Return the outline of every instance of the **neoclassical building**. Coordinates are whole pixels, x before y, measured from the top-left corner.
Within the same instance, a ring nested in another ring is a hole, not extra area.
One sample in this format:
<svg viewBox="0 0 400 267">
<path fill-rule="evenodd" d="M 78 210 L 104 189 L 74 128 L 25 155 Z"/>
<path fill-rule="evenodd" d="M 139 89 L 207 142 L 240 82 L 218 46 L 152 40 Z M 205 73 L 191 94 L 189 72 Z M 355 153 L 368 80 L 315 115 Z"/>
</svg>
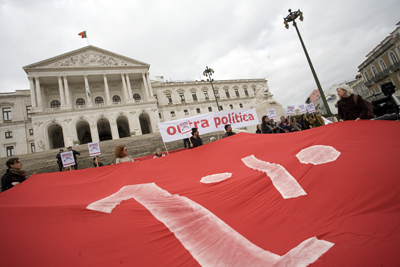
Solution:
<svg viewBox="0 0 400 267">
<path fill-rule="evenodd" d="M 162 76 L 157 76 L 156 80 L 150 80 L 149 75 L 150 65 L 139 61 L 92 46 L 82 48 L 23 67 L 28 76 L 30 89 L 0 94 L 0 107 L 3 114 L 0 124 L 0 139 L 2 143 L 0 150 L 0 157 L 10 156 L 70 146 L 157 132 L 157 123 L 187 117 L 218 110 L 209 81 L 192 81 L 166 82 Z M 268 88 L 266 79 L 243 79 L 239 80 L 222 80 L 213 82 L 220 108 L 224 110 L 249 108 L 249 103 L 254 100 L 258 89 L 262 88 L 263 97 L 281 108 L 279 104 L 274 101 Z"/>
</svg>

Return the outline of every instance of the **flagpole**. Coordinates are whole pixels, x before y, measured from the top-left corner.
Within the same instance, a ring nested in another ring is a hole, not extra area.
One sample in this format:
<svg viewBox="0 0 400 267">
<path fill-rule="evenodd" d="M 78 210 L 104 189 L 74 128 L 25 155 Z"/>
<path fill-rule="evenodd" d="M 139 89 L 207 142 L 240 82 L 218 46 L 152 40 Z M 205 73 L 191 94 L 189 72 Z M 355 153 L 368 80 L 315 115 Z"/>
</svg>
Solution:
<svg viewBox="0 0 400 267">
<path fill-rule="evenodd" d="M 169 153 L 166 146 L 165 142 L 163 142 L 165 149 L 168 155 L 169 155 Z"/>
</svg>

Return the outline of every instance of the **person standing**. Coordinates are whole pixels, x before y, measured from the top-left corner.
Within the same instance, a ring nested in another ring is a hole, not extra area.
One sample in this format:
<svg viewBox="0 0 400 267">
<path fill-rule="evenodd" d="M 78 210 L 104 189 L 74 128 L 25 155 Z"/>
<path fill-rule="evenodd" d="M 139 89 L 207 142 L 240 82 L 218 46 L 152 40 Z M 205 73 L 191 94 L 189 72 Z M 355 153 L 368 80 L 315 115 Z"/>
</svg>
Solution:
<svg viewBox="0 0 400 267">
<path fill-rule="evenodd" d="M 337 102 L 338 106 L 338 116 L 340 121 L 349 120 L 354 120 L 356 121 L 362 119 L 370 119 L 368 115 L 368 107 L 366 103 L 363 98 L 359 94 L 356 98 L 354 94 L 353 95 L 353 90 L 347 85 L 344 84 L 339 86 L 336 90 L 340 100 Z"/>
<path fill-rule="evenodd" d="M 26 179 L 26 172 L 22 170 L 22 163 L 19 158 L 10 158 L 6 163 L 7 168 L 8 168 L 6 172 L 3 176 L 1 180 L 2 187 L 2 191 L 5 191 L 25 181 Z"/>
<path fill-rule="evenodd" d="M 321 116 L 321 115 L 318 114 L 314 112 L 312 113 L 311 114 L 309 118 L 309 122 L 312 127 L 313 128 L 325 125 L 325 123 Z"/>
<path fill-rule="evenodd" d="M 270 123 L 270 121 L 267 115 L 265 115 L 262 117 L 261 132 L 264 134 L 269 134 L 274 133 L 275 129 L 276 129 L 274 125 Z"/>
<path fill-rule="evenodd" d="M 291 132 L 293 131 L 293 127 L 292 126 L 283 115 L 280 119 L 281 121 L 279 125 L 280 133 L 286 133 Z"/>
<path fill-rule="evenodd" d="M 303 130 L 310 129 L 310 124 L 307 117 L 305 113 L 303 114 L 302 115 L 300 121 L 300 123 L 302 127 Z"/>
<path fill-rule="evenodd" d="M 69 150 L 67 151 L 72 151 L 75 163 L 74 168 L 75 166 L 75 170 L 79 169 L 78 168 L 77 158 L 80 156 L 80 153 L 74 150 L 73 151 L 71 146 L 70 145 L 67 149 Z"/>
<path fill-rule="evenodd" d="M 230 124 L 225 125 L 224 127 L 226 131 L 222 138 L 223 138 L 237 134 L 236 133 L 232 131 L 232 128 Z"/>
<path fill-rule="evenodd" d="M 203 145 L 202 140 L 199 135 L 198 129 L 196 128 L 192 128 L 192 137 L 190 137 L 191 145 L 190 143 L 189 149 L 197 147 Z"/>
<path fill-rule="evenodd" d="M 115 148 L 114 155 L 116 158 L 116 163 L 130 162 L 134 162 L 134 161 L 128 154 L 126 146 L 122 145 L 120 145 Z"/>
<path fill-rule="evenodd" d="M 60 172 L 63 170 L 63 164 L 61 159 L 61 155 L 59 154 L 63 153 L 64 150 L 62 148 L 58 151 L 60 152 L 56 155 L 58 167 Z"/>
</svg>

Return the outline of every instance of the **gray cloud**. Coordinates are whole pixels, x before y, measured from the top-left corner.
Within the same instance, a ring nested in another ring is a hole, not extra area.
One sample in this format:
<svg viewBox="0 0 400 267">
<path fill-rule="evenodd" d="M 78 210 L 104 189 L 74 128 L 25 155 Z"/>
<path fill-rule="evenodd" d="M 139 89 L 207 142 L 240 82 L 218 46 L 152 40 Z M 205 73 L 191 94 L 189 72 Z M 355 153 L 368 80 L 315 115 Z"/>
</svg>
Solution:
<svg viewBox="0 0 400 267">
<path fill-rule="evenodd" d="M 283 3 L 275 1 L 180 1 L 176 0 L 166 1 L 157 0 L 141 1 L 11 1 L 0 0 L 0 35 L 2 39 L 0 46 L 0 93 L 30 88 L 22 67 L 87 45 L 87 39 L 80 39 L 77 33 L 87 30 L 90 44 L 129 57 L 151 64 L 150 72 L 151 78 L 162 75 L 166 78 L 176 80 L 201 78 L 206 65 L 215 70 L 214 79 L 267 78 L 269 86 L 276 100 L 284 106 L 301 104 L 316 86 L 305 56 L 294 28 L 285 29 L 283 23 L 288 8 L 296 9 L 301 8 L 305 18 L 298 26 L 322 86 L 325 90 L 335 84 L 354 79 L 358 72 L 358 66 L 365 60 L 365 56 L 397 26 L 400 3 L 396 0 L 378 1 L 374 0 L 336 1 L 329 3 L 314 0 L 306 1 L 287 1 Z"/>
</svg>

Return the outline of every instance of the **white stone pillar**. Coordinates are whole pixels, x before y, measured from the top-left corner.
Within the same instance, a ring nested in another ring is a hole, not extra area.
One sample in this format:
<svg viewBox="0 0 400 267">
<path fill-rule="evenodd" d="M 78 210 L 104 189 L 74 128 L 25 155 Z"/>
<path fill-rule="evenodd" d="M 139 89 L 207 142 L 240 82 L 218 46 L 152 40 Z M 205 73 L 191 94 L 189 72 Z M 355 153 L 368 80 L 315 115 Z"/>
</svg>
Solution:
<svg viewBox="0 0 400 267">
<path fill-rule="evenodd" d="M 105 89 L 106 100 L 106 104 L 109 105 L 111 104 L 109 88 L 108 86 L 107 75 L 105 74 L 103 74 L 103 77 Z"/>
<path fill-rule="evenodd" d="M 28 77 L 30 84 L 30 90 L 31 98 L 32 108 L 35 108 L 37 106 L 36 99 L 35 86 L 34 82 L 33 77 Z"/>
<path fill-rule="evenodd" d="M 112 136 L 113 141 L 114 140 L 119 139 L 119 134 L 117 124 L 116 122 L 111 122 L 110 124 Z"/>
<path fill-rule="evenodd" d="M 149 98 L 149 94 L 148 85 L 145 75 L 145 73 L 142 73 L 142 77 L 144 86 L 145 87 L 145 91 L 147 98 Z"/>
<path fill-rule="evenodd" d="M 133 97 L 131 86 L 129 75 L 130 74 L 126 74 L 126 79 L 128 94 L 128 96 L 130 100 L 134 98 Z"/>
<path fill-rule="evenodd" d="M 65 97 L 63 84 L 62 77 L 60 76 L 58 76 L 59 91 L 60 95 L 61 104 L 62 106 L 66 104 L 65 101 Z"/>
<path fill-rule="evenodd" d="M 42 102 L 42 98 L 40 84 L 39 78 L 37 75 L 35 78 L 36 86 L 36 90 L 37 102 L 37 106 L 39 107 L 43 107 Z"/>
<path fill-rule="evenodd" d="M 146 73 L 146 79 L 148 84 L 148 88 L 150 96 L 152 97 L 154 96 L 150 80 L 149 75 L 149 73 Z"/>
<path fill-rule="evenodd" d="M 100 142 L 99 137 L 98 129 L 96 124 L 93 123 L 90 128 L 91 135 L 92 139 L 92 142 Z"/>
<path fill-rule="evenodd" d="M 63 77 L 64 83 L 65 94 L 66 100 L 66 104 L 69 106 L 71 106 L 71 101 L 69 88 L 68 83 L 67 76 L 65 76 Z"/>
<path fill-rule="evenodd" d="M 87 100 L 88 107 L 92 107 L 92 102 L 90 88 L 88 80 L 87 75 L 84 75 L 85 89 L 86 91 L 85 92 Z"/>
<path fill-rule="evenodd" d="M 124 100 L 127 101 L 128 99 L 128 95 L 126 83 L 125 74 L 121 74 L 121 77 L 123 86 L 122 91 L 123 89 Z"/>
</svg>

